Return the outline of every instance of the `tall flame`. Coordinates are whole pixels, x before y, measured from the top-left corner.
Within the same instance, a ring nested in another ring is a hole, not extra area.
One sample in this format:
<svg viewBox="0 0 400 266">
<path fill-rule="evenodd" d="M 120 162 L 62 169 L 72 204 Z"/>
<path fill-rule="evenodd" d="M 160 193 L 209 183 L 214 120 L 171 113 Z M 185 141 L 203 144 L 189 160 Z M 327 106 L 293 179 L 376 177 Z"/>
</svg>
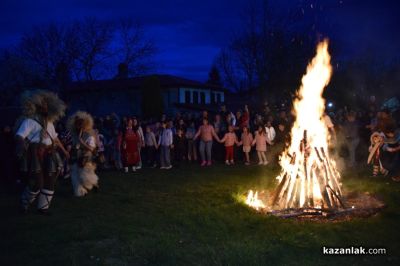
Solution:
<svg viewBox="0 0 400 266">
<path fill-rule="evenodd" d="M 333 160 L 329 157 L 328 144 L 329 133 L 324 119 L 325 101 L 322 96 L 324 89 L 330 81 L 332 70 L 328 48 L 328 41 L 325 40 L 317 45 L 317 53 L 307 67 L 307 73 L 303 76 L 301 86 L 297 93 L 297 97 L 293 103 L 296 119 L 291 130 L 291 143 L 281 156 L 280 163 L 282 169 L 280 174 L 277 178 L 280 183 L 276 189 L 271 208 L 303 208 L 307 207 L 318 208 L 336 208 L 342 205 L 340 198 L 341 196 L 341 184 L 339 183 L 340 175 Z M 250 201 L 256 202 L 257 198 Z"/>
<path fill-rule="evenodd" d="M 311 62 L 307 67 L 307 71 L 302 80 L 302 84 L 298 92 L 297 98 L 295 99 L 293 104 L 296 117 L 294 124 L 291 130 L 291 144 L 288 150 L 283 154 L 281 162 L 282 168 L 285 168 L 291 159 L 286 155 L 298 152 L 300 142 L 304 139 L 304 130 L 307 130 L 308 140 L 313 146 L 322 147 L 327 151 L 328 136 L 329 136 L 327 128 L 322 119 L 325 111 L 325 101 L 322 96 L 324 89 L 330 81 L 332 70 L 330 63 L 331 58 L 328 52 L 328 41 L 326 40 L 318 44 L 317 49 L 317 53 Z"/>
</svg>

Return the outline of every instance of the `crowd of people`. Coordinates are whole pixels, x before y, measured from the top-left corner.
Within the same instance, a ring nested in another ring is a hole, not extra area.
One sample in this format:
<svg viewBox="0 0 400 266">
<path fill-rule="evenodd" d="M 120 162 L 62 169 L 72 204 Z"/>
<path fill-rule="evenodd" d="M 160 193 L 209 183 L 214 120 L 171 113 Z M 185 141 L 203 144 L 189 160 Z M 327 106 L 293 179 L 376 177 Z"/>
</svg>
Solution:
<svg viewBox="0 0 400 266">
<path fill-rule="evenodd" d="M 45 196 L 40 205 L 40 210 L 46 210 L 50 204 L 54 189 L 54 175 L 71 178 L 75 196 L 82 196 L 92 189 L 98 188 L 97 171 L 118 170 L 125 172 L 136 172 L 143 168 L 159 168 L 163 170 L 178 168 L 185 164 L 198 164 L 202 167 L 211 167 L 215 163 L 221 162 L 229 166 L 240 164 L 247 166 L 258 165 L 278 164 L 279 158 L 290 138 L 290 130 L 294 119 L 291 110 L 282 105 L 273 106 L 265 102 L 261 108 L 252 110 L 246 104 L 234 112 L 222 104 L 217 112 L 210 111 L 177 113 L 172 117 L 163 114 L 160 118 L 142 119 L 132 116 L 120 116 L 114 113 L 103 117 L 93 117 L 85 112 L 77 112 L 70 116 L 68 120 L 58 120 L 64 110 L 58 110 L 54 116 L 54 126 L 43 126 L 39 120 L 30 118 L 18 123 L 14 130 L 9 125 L 3 128 L 1 143 L 4 150 L 2 161 L 2 172 L 7 181 L 29 183 L 29 178 L 15 172 L 16 164 L 20 159 L 26 139 L 33 143 L 47 142 L 56 145 L 55 153 L 48 158 L 39 156 L 37 161 L 31 162 L 33 158 L 43 151 L 46 155 L 49 150 L 42 150 L 40 145 L 27 148 L 28 152 L 23 172 L 34 176 L 35 184 L 23 192 L 22 200 L 25 210 L 38 194 Z M 373 96 L 372 97 L 363 110 L 357 110 L 346 107 L 339 109 L 328 108 L 323 118 L 330 132 L 332 151 L 346 158 L 346 167 L 351 168 L 366 164 L 366 156 L 373 167 L 373 176 L 382 175 L 390 175 L 398 181 L 399 172 L 400 136 L 398 131 L 397 114 L 387 109 L 381 109 Z M 38 107 L 33 111 L 45 117 L 53 106 L 49 102 L 44 110 Z M 52 179 L 45 176 L 36 174 L 41 171 L 51 172 Z M 17 150 L 17 157 L 9 156 Z M 39 135 L 32 135 L 34 130 Z M 43 135 L 42 127 L 46 129 Z M 43 163 L 47 160 L 53 163 Z"/>
<path fill-rule="evenodd" d="M 94 122 L 97 150 L 97 162 L 100 169 L 116 169 L 126 171 L 136 171 L 144 167 L 167 169 L 178 166 L 185 162 L 189 163 L 198 162 L 202 167 L 210 166 L 215 162 L 223 162 L 227 165 L 232 165 L 236 163 L 266 165 L 270 163 L 276 164 L 279 156 L 290 139 L 290 131 L 294 117 L 289 110 L 280 108 L 273 108 L 266 103 L 261 110 L 254 110 L 250 111 L 247 105 L 235 112 L 228 110 L 225 105 L 221 106 L 220 111 L 211 113 L 206 110 L 198 113 L 178 113 L 173 117 L 161 116 L 159 120 L 151 119 L 140 121 L 138 117 L 120 117 L 114 113 L 104 117 L 94 118 Z M 378 132 L 388 140 L 396 141 L 398 128 L 397 123 L 390 110 L 379 108 L 373 99 L 363 112 L 354 110 L 350 110 L 346 107 L 335 111 L 327 111 L 324 118 L 331 135 L 331 148 L 347 159 L 346 167 L 353 168 L 359 165 L 368 155 L 368 148 L 370 137 L 374 132 Z M 61 142 L 69 149 L 71 145 L 70 132 L 59 123 Z M 384 152 L 392 152 L 386 149 L 386 144 Z"/>
<path fill-rule="evenodd" d="M 218 112 L 211 113 L 205 110 L 200 113 L 178 113 L 173 117 L 162 116 L 158 119 L 141 120 L 137 117 L 120 117 L 114 113 L 104 117 L 94 117 L 94 134 L 97 148 L 96 161 L 101 170 L 114 169 L 121 170 L 125 172 L 135 172 L 143 167 L 158 168 L 167 170 L 185 163 L 193 163 L 197 162 L 203 167 L 209 167 L 215 162 L 223 162 L 227 165 L 232 165 L 236 163 L 266 165 L 271 162 L 276 162 L 277 156 L 283 149 L 289 135 L 289 130 L 292 118 L 287 111 L 281 111 L 278 118 L 272 112 L 267 115 L 256 114 L 252 115 L 247 105 L 235 113 L 229 111 L 224 104 Z M 70 132 L 61 121 L 57 126 L 60 140 L 66 149 L 70 151 L 72 139 Z M 252 160 L 252 150 L 257 156 L 257 160 Z M 66 165 L 65 174 L 68 178 L 68 170 Z"/>
</svg>

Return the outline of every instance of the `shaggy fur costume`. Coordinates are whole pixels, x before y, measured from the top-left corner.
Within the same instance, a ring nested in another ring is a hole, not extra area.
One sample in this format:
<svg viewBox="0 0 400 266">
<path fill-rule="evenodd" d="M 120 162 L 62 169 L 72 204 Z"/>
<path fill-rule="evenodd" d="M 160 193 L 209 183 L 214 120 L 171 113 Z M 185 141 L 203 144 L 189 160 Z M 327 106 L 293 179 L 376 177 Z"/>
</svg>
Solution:
<svg viewBox="0 0 400 266">
<path fill-rule="evenodd" d="M 71 159 L 71 178 L 74 194 L 74 195 L 79 197 L 85 195 L 95 187 L 98 187 L 98 177 L 95 172 L 96 166 L 93 160 L 93 152 L 87 150 L 80 144 L 79 137 L 80 133 L 82 139 L 88 144 L 89 138 L 94 138 L 93 125 L 93 119 L 91 115 L 86 112 L 78 111 L 68 119 L 67 126 L 72 135 L 73 148 L 73 155 Z M 82 126 L 80 129 L 76 128 L 76 121 L 81 120 Z"/>
</svg>

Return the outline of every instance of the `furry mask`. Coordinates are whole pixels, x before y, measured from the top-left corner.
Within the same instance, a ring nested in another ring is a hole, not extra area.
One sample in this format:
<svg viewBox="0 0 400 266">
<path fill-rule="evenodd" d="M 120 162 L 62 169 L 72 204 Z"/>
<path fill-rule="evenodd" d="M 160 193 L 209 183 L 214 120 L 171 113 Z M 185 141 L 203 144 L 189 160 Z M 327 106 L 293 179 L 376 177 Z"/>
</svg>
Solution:
<svg viewBox="0 0 400 266">
<path fill-rule="evenodd" d="M 93 124 L 94 124 L 92 116 L 88 113 L 83 111 L 77 111 L 72 115 L 68 118 L 67 125 L 68 131 L 69 129 L 72 133 L 79 134 L 81 130 L 83 132 L 92 133 L 93 129 Z"/>
<path fill-rule="evenodd" d="M 66 105 L 55 93 L 43 90 L 36 90 L 32 91 L 25 91 L 21 96 L 22 113 L 24 117 L 33 118 L 38 116 L 42 117 L 46 117 L 50 122 L 55 122 L 66 114 L 65 113 Z"/>
</svg>

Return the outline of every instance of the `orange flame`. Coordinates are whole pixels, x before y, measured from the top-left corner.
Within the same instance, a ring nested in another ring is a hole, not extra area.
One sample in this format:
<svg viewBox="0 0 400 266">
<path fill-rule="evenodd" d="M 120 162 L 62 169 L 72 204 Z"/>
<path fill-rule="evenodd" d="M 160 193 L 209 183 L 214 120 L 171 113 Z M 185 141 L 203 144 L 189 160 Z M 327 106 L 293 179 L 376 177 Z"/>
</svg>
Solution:
<svg viewBox="0 0 400 266">
<path fill-rule="evenodd" d="M 280 183 L 276 189 L 272 207 L 285 208 L 302 208 L 306 207 L 321 208 L 323 207 L 332 208 L 340 206 L 341 184 L 339 183 L 340 175 L 336 168 L 335 162 L 329 156 L 328 143 L 329 135 L 327 126 L 323 118 L 325 109 L 325 101 L 322 96 L 324 89 L 329 82 L 332 72 L 332 67 L 330 63 L 331 58 L 328 51 L 328 41 L 326 40 L 318 44 L 316 56 L 312 60 L 307 67 L 307 73 L 303 76 L 301 86 L 297 93 L 297 97 L 293 103 L 296 119 L 291 130 L 291 142 L 289 146 L 282 154 L 280 158 L 281 172 L 277 178 Z M 257 192 L 247 196 L 252 198 L 253 202 L 258 200 Z"/>
<path fill-rule="evenodd" d="M 246 204 L 257 210 L 258 210 L 266 208 L 266 207 L 262 201 L 258 198 L 258 194 L 257 190 L 255 193 L 251 190 L 249 190 L 248 195 L 246 200 Z"/>
</svg>

